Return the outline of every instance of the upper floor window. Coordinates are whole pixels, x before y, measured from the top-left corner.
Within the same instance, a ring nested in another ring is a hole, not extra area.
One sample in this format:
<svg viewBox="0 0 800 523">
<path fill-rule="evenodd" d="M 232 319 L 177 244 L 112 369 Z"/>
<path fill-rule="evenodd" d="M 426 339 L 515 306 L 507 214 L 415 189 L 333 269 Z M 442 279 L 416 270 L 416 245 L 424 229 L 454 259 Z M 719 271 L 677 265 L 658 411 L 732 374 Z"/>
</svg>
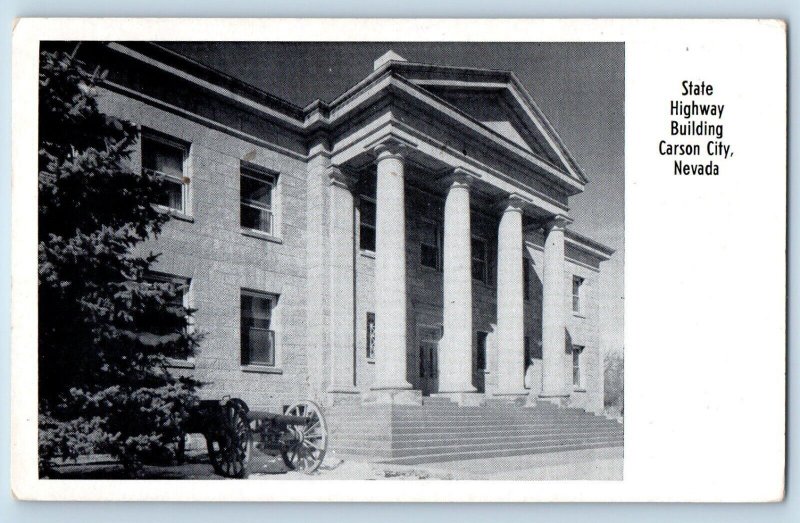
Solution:
<svg viewBox="0 0 800 523">
<path fill-rule="evenodd" d="M 240 221 L 242 227 L 272 235 L 274 231 L 274 197 L 275 175 L 253 167 L 242 165 L 240 172 Z"/>
<path fill-rule="evenodd" d="M 361 195 L 359 204 L 360 218 L 360 250 L 375 252 L 376 246 L 376 202 L 374 198 L 365 195 Z"/>
<path fill-rule="evenodd" d="M 577 276 L 572 276 L 572 309 L 575 314 L 583 314 L 584 288 L 584 278 Z"/>
<path fill-rule="evenodd" d="M 142 167 L 146 172 L 160 176 L 163 181 L 162 192 L 155 203 L 182 213 L 187 213 L 188 207 L 188 187 L 186 182 L 188 179 L 185 172 L 185 167 L 188 149 L 186 145 L 174 140 L 151 133 L 144 132 L 142 136 Z"/>
<path fill-rule="evenodd" d="M 277 299 L 276 295 L 252 292 L 242 290 L 241 295 L 241 354 L 242 364 L 246 365 L 250 364 L 271 366 L 275 366 L 276 360 L 275 333 L 273 323 L 273 314 Z"/>
<path fill-rule="evenodd" d="M 421 237 L 420 254 L 420 262 L 423 266 L 439 270 L 441 269 L 441 262 L 442 240 L 440 227 L 438 223 L 432 220 L 423 220 L 421 226 L 420 233 Z"/>
<path fill-rule="evenodd" d="M 487 242 L 481 238 L 473 237 L 471 245 L 472 257 L 472 277 L 475 279 L 488 284 L 488 275 L 489 269 Z"/>
</svg>

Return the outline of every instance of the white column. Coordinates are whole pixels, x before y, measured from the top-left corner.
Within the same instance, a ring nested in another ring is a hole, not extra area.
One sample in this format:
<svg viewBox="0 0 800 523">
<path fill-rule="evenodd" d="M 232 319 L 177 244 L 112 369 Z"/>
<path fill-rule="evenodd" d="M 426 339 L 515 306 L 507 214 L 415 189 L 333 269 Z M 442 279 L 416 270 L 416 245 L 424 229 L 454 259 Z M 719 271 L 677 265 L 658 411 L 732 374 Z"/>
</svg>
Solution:
<svg viewBox="0 0 800 523">
<path fill-rule="evenodd" d="M 444 306 L 443 311 L 444 334 L 439 351 L 439 393 L 475 392 L 476 388 L 472 384 L 472 312 L 471 233 L 469 175 L 457 169 L 453 176 L 448 179 L 449 184 L 444 210 L 443 275 Z"/>
<path fill-rule="evenodd" d="M 339 393 L 355 393 L 355 325 L 354 316 L 355 312 L 354 265 L 355 257 L 354 234 L 354 207 L 352 189 L 354 179 L 335 166 L 328 170 L 330 189 L 330 221 L 329 228 L 331 252 L 330 263 L 330 287 L 331 291 L 330 310 L 330 379 L 328 392 Z"/>
<path fill-rule="evenodd" d="M 542 389 L 540 397 L 547 398 L 562 398 L 568 395 L 568 383 L 566 373 L 565 320 L 566 288 L 564 280 L 565 269 L 564 254 L 564 231 L 568 220 L 562 216 L 557 216 L 548 222 L 545 228 L 545 239 L 543 265 L 542 334 Z"/>
<path fill-rule="evenodd" d="M 398 147 L 380 145 L 376 148 L 377 158 L 376 225 L 376 254 L 375 273 L 376 327 L 375 380 L 372 388 L 377 390 L 394 389 L 410 389 L 411 385 L 407 380 L 407 356 L 406 331 L 407 327 L 406 264 L 406 231 L 404 185 L 404 159 Z"/>
<path fill-rule="evenodd" d="M 498 377 L 496 394 L 509 394 L 522 395 L 526 394 L 524 386 L 524 306 L 522 258 L 523 260 L 522 201 L 513 194 L 504 204 L 499 226 L 498 248 L 497 301 L 497 347 Z"/>
</svg>

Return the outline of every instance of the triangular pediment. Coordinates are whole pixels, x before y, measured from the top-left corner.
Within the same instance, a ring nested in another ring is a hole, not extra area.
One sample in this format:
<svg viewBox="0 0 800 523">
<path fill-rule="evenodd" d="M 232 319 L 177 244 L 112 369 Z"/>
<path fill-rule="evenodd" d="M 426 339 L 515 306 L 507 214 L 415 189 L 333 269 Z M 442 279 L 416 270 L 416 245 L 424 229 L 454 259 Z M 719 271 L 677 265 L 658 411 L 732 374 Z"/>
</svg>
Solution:
<svg viewBox="0 0 800 523">
<path fill-rule="evenodd" d="M 530 96 L 510 72 L 432 66 L 405 62 L 396 64 L 399 73 L 415 85 L 447 103 L 515 145 L 532 154 L 581 183 L 587 183 L 586 178 L 556 132 Z"/>
</svg>

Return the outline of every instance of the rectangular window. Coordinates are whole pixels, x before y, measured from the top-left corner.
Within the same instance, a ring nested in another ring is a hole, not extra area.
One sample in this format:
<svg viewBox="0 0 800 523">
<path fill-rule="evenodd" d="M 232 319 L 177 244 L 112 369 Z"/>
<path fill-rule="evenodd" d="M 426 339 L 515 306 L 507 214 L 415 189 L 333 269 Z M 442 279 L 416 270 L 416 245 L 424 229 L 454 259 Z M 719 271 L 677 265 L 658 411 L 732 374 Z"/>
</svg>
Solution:
<svg viewBox="0 0 800 523">
<path fill-rule="evenodd" d="M 572 345 L 572 368 L 573 384 L 574 388 L 579 388 L 583 387 L 581 374 L 582 373 L 581 364 L 581 359 L 584 346 L 578 346 Z"/>
<path fill-rule="evenodd" d="M 487 341 L 488 333 L 480 331 L 477 331 L 477 345 L 476 366 L 479 371 L 485 371 L 487 367 L 486 363 L 487 361 Z"/>
<path fill-rule="evenodd" d="M 240 219 L 241 227 L 274 235 L 274 209 L 273 194 L 276 180 L 274 175 L 261 170 L 243 165 L 240 170 Z"/>
<path fill-rule="evenodd" d="M 530 263 L 527 259 L 523 258 L 523 294 L 525 302 L 530 300 L 530 284 L 531 286 L 530 277 Z"/>
<path fill-rule="evenodd" d="M 486 283 L 488 282 L 488 257 L 486 241 L 480 238 L 474 237 L 473 236 L 471 245 L 472 255 L 472 275 L 474 279 Z"/>
<path fill-rule="evenodd" d="M 421 237 L 420 254 L 420 262 L 423 266 L 439 270 L 441 269 L 441 254 L 442 240 L 441 231 L 438 223 L 432 220 L 423 220 L 420 232 Z"/>
<path fill-rule="evenodd" d="M 369 359 L 374 359 L 375 355 L 375 314 L 371 312 L 367 312 L 366 339 L 366 357 Z"/>
<path fill-rule="evenodd" d="M 275 338 L 275 332 L 273 328 L 273 312 L 278 296 L 247 291 L 242 291 L 241 296 L 241 351 L 242 365 L 258 365 L 275 366 L 276 359 Z"/>
<path fill-rule="evenodd" d="M 151 175 L 156 175 L 163 180 L 162 192 L 157 199 L 156 203 L 164 207 L 183 213 L 187 212 L 187 199 L 188 199 L 185 169 L 187 153 L 187 146 L 178 142 L 159 136 L 143 133 L 142 138 L 142 167 L 145 172 Z"/>
<path fill-rule="evenodd" d="M 366 251 L 375 252 L 376 246 L 376 203 L 374 199 L 368 196 L 361 195 L 359 203 L 360 225 L 360 249 Z"/>
<path fill-rule="evenodd" d="M 581 314 L 583 305 L 582 300 L 583 302 L 583 289 L 584 279 L 578 276 L 573 276 L 572 281 L 572 309 L 574 313 Z"/>
</svg>

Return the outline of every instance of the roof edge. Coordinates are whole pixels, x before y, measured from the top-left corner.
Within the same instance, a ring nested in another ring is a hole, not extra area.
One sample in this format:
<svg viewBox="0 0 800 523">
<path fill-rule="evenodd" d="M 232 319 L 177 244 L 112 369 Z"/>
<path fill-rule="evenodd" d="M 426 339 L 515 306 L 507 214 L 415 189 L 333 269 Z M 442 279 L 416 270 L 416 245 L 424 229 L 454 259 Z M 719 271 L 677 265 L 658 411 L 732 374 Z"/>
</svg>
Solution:
<svg viewBox="0 0 800 523">
<path fill-rule="evenodd" d="M 570 229 L 565 229 L 565 240 L 567 241 L 576 247 L 585 251 L 601 259 L 601 261 L 607 261 L 616 251 L 616 250 L 588 237 L 578 233 Z"/>
</svg>

